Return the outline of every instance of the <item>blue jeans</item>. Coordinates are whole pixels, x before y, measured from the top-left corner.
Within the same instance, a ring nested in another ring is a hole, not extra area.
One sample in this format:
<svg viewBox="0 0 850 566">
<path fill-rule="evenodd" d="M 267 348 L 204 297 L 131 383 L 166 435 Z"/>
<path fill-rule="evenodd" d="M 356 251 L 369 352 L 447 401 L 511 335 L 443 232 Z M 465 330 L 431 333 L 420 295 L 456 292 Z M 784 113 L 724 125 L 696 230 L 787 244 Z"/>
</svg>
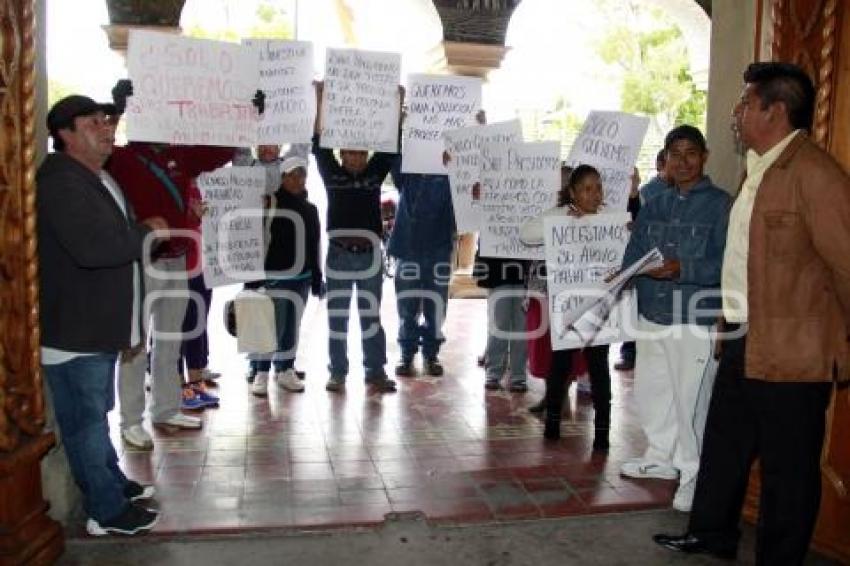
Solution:
<svg viewBox="0 0 850 566">
<path fill-rule="evenodd" d="M 525 384 L 527 377 L 526 369 L 527 361 L 527 339 L 525 333 L 525 312 L 523 308 L 525 289 L 523 285 L 507 284 L 490 289 L 488 296 L 488 339 L 486 349 L 486 365 L 485 372 L 487 381 L 499 383 L 506 370 L 510 369 L 510 383 L 516 385 Z"/>
<path fill-rule="evenodd" d="M 297 351 L 300 323 L 307 300 L 310 283 L 309 278 L 299 280 L 274 280 L 266 281 L 265 287 L 274 304 L 275 322 L 277 337 L 277 349 L 273 356 L 262 354 L 251 360 L 251 369 L 253 373 L 262 372 L 268 372 L 273 361 L 276 373 L 280 373 L 293 368 Z"/>
<path fill-rule="evenodd" d="M 440 346 L 445 340 L 441 330 L 446 315 L 448 295 L 448 288 L 451 272 L 450 260 L 451 254 L 450 249 L 447 254 L 413 260 L 406 259 L 398 261 L 394 278 L 399 320 L 398 342 L 403 360 L 411 360 L 421 346 L 424 359 L 436 359 Z"/>
<path fill-rule="evenodd" d="M 326 264 L 327 292 L 327 306 L 329 322 L 329 341 L 330 373 L 337 378 L 343 378 L 348 373 L 347 338 L 350 305 L 354 287 L 357 289 L 357 303 L 362 339 L 363 361 L 367 377 L 383 373 L 386 362 L 386 337 L 380 321 L 380 306 L 382 293 L 383 269 L 381 250 L 376 248 L 371 251 L 355 253 L 333 244 L 328 247 Z"/>
<path fill-rule="evenodd" d="M 129 504 L 123 493 L 128 480 L 118 466 L 118 458 L 109 436 L 107 413 L 114 408 L 115 388 L 116 354 L 96 354 L 76 358 L 61 364 L 43 366 L 63 444 L 72 474 L 84 497 L 84 507 L 88 516 L 100 522 L 111 519 L 124 512 Z"/>
</svg>

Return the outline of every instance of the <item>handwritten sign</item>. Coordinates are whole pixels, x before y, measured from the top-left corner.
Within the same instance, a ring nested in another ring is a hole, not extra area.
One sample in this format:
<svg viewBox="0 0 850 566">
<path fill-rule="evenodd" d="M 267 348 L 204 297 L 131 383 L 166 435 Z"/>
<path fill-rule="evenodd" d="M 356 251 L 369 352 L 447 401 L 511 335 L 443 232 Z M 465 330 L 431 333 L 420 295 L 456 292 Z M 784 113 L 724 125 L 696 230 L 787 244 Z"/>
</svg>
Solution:
<svg viewBox="0 0 850 566">
<path fill-rule="evenodd" d="M 571 149 L 567 163 L 573 166 L 588 164 L 595 167 L 599 170 L 605 194 L 604 200 L 606 209 L 613 212 L 626 211 L 633 169 L 649 123 L 649 118 L 619 112 L 591 111 L 588 116 L 580 133 Z"/>
<path fill-rule="evenodd" d="M 285 143 L 308 143 L 312 140 L 316 110 L 315 88 L 312 83 L 314 73 L 313 64 L 313 47 L 311 42 L 254 39 L 243 40 L 243 44 L 257 52 L 259 57 L 259 87 L 266 95 L 264 112 L 261 116 L 256 143 L 263 144 L 281 145 Z"/>
<path fill-rule="evenodd" d="M 457 228 L 459 232 L 476 232 L 480 230 L 481 222 L 480 203 L 472 200 L 472 186 L 479 181 L 481 149 L 488 144 L 522 142 L 522 131 L 519 119 L 487 125 L 467 127 L 449 131 L 443 133 L 444 147 L 452 158 L 447 166 Z"/>
<path fill-rule="evenodd" d="M 396 153 L 398 148 L 399 94 L 401 56 L 397 53 L 386 53 L 347 49 L 327 49 L 322 106 L 322 129 L 320 143 L 321 147 L 369 150 Z"/>
<path fill-rule="evenodd" d="M 550 310 L 551 333 L 553 350 L 580 348 L 588 344 L 605 344 L 625 339 L 624 329 L 629 327 L 625 322 L 634 320 L 636 304 L 630 291 L 610 297 L 606 296 L 606 277 L 620 267 L 630 233 L 627 227 L 630 217 L 627 213 L 588 214 L 580 218 L 564 215 L 544 216 L 544 242 Z M 579 327 L 566 330 L 566 322 L 576 319 L 575 313 L 588 309 L 588 302 L 598 301 L 598 307 L 588 313 L 601 319 L 590 336 Z"/>
<path fill-rule="evenodd" d="M 230 43 L 198 39 L 140 30 L 131 30 L 128 43 L 127 65 L 134 92 L 128 100 L 126 114 L 127 136 L 129 140 L 201 145 L 248 146 L 255 144 L 257 132 L 257 111 L 251 102 L 258 86 L 258 57 L 256 52 L 243 46 Z"/>
<path fill-rule="evenodd" d="M 225 167 L 201 175 L 198 179 L 198 186 L 209 209 L 202 219 L 203 266 L 205 284 L 210 287 L 260 279 L 264 277 L 263 209 L 262 196 L 265 186 L 265 173 L 261 167 Z"/>
<path fill-rule="evenodd" d="M 488 144 L 482 147 L 480 163 L 482 225 L 480 237 L 480 255 L 486 257 L 529 259 L 543 259 L 543 250 L 539 247 L 526 247 L 519 239 L 520 227 L 528 221 L 537 217 L 556 204 L 560 181 L 560 144 L 556 142 L 515 143 L 505 144 Z"/>
<path fill-rule="evenodd" d="M 475 116 L 481 105 L 481 80 L 477 78 L 439 75 L 414 74 L 409 76 L 405 99 L 407 113 L 404 126 L 402 160 L 402 171 L 406 173 L 446 174 L 446 169 L 442 162 L 442 156 L 444 145 L 442 136 L 443 132 L 469 126 L 475 124 Z"/>
</svg>

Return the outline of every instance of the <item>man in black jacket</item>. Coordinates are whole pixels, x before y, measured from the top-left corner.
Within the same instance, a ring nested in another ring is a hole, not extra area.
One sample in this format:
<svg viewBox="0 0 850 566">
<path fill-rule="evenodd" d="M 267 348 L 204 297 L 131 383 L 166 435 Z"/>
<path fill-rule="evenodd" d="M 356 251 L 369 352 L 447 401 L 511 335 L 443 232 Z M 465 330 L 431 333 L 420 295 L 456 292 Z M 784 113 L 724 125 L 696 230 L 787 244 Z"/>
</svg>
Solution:
<svg viewBox="0 0 850 566">
<path fill-rule="evenodd" d="M 119 351 L 128 348 L 140 332 L 140 262 L 145 238 L 152 237 L 151 230 L 165 230 L 165 221 L 157 216 L 136 224 L 132 212 L 116 182 L 102 170 L 114 144 L 114 105 L 97 103 L 85 96 L 71 95 L 57 102 L 47 115 L 47 125 L 56 151 L 47 157 L 37 172 L 37 188 L 42 364 L 72 475 L 83 494 L 89 535 L 122 534 L 131 535 L 150 530 L 159 518 L 157 513 L 132 502 L 153 496 L 153 486 L 143 486 L 126 478 L 118 466 L 116 453 L 110 440 L 107 413 L 113 408 L 115 366 Z"/>
</svg>

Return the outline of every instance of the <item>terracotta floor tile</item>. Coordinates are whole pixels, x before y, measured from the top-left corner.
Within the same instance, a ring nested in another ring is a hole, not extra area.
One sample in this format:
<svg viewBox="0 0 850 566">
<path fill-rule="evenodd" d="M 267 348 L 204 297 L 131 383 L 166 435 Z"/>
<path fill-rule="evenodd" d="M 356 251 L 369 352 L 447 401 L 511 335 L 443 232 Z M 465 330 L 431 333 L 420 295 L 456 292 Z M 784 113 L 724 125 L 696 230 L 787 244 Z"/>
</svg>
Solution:
<svg viewBox="0 0 850 566">
<path fill-rule="evenodd" d="M 561 441 L 547 442 L 542 439 L 542 421 L 526 411 L 543 393 L 543 381 L 530 378 L 527 395 L 484 391 L 482 370 L 475 365 L 474 353 L 484 351 L 487 304 L 481 300 L 451 300 L 445 332 L 449 338 L 440 354 L 447 371 L 443 378 L 418 377 L 399 380 L 399 393 L 382 395 L 364 388 L 358 329 L 353 323 L 349 347 L 351 369 L 344 395 L 324 391 L 327 374 L 326 315 L 323 304 L 310 301 L 303 323 L 312 329 L 302 334 L 297 366 L 308 373 L 305 393 L 296 395 L 272 387 L 267 399 L 253 397 L 243 377 L 246 363 L 216 317 L 210 318 L 211 368 L 224 373 L 216 392 L 222 398 L 220 409 L 202 412 L 203 429 L 172 434 L 153 429 L 154 451 L 134 451 L 121 444 L 117 410 L 110 414 L 111 432 L 124 471 L 141 482 L 155 481 L 163 515 L 156 533 L 225 532 L 294 526 L 299 528 L 378 524 L 388 512 L 422 511 L 429 520 L 448 523 L 546 517 L 668 506 L 676 482 L 645 482 L 619 477 L 618 469 L 624 460 L 641 455 L 647 445 L 634 415 L 632 378 L 613 371 L 612 447 L 607 454 L 591 452 L 592 414 L 591 400 L 571 389 L 569 399 L 570 414 L 563 419 Z M 382 311 L 388 337 L 397 333 L 392 281 L 388 281 Z M 235 291 L 223 288 L 215 290 L 213 312 Z M 398 355 L 396 342 L 388 339 L 388 357 L 393 364 Z"/>
</svg>

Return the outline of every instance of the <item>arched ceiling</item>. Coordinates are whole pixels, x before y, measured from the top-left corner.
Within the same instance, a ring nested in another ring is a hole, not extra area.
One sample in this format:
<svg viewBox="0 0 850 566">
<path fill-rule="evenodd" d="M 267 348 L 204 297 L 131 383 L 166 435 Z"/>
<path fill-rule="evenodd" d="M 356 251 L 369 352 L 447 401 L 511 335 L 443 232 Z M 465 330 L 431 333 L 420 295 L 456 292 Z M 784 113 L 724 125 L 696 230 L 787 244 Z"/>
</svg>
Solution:
<svg viewBox="0 0 850 566">
<path fill-rule="evenodd" d="M 486 44 L 504 45 L 504 36 L 511 13 L 522 0 L 434 0 L 434 4 L 438 11 L 444 27 L 444 39 L 451 41 Z M 175 27 L 179 25 L 181 11 L 186 0 L 106 0 L 111 24 L 169 26 Z M 711 0 L 694 0 L 711 17 Z"/>
</svg>

